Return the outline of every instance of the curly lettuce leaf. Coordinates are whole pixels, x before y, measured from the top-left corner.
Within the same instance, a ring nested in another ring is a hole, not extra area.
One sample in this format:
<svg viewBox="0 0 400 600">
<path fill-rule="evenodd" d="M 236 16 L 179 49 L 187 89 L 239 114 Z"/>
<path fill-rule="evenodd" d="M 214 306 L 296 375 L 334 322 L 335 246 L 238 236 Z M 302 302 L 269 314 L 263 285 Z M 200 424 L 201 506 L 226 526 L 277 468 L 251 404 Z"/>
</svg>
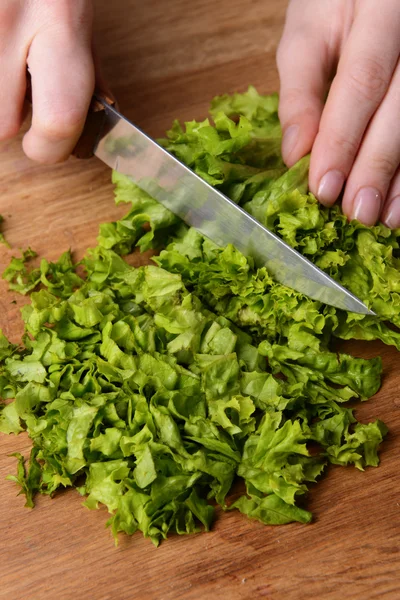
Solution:
<svg viewBox="0 0 400 600">
<path fill-rule="evenodd" d="M 366 360 L 335 352 L 334 338 L 379 339 L 400 349 L 400 335 L 395 328 L 399 314 L 399 231 L 391 232 L 381 225 L 371 228 L 348 222 L 337 206 L 326 210 L 307 190 L 309 156 L 287 170 L 280 154 L 281 135 L 277 96 L 260 96 L 253 87 L 243 94 L 215 98 L 211 110 L 212 120 L 175 124 L 161 143 L 202 176 L 365 301 L 370 301 L 379 318 L 350 314 L 312 300 L 274 281 L 265 268 L 255 270 L 253 262 L 230 245 L 221 249 L 182 222 L 124 176 L 113 173 L 117 203 L 131 204 L 128 214 L 119 221 L 101 225 L 97 248 L 89 249 L 80 265 L 75 265 L 68 251 L 54 264 L 43 259 L 39 268 L 29 269 L 25 263 L 34 253 L 28 251 L 13 261 L 4 276 L 14 290 L 30 294 L 30 303 L 21 309 L 26 331 L 21 346 L 15 346 L 0 334 L 0 394 L 5 401 L 0 407 L 0 431 L 9 434 L 26 430 L 34 445 L 28 463 L 19 454 L 16 481 L 32 507 L 36 493 L 52 495 L 61 487 L 76 487 L 90 510 L 106 505 L 112 534 L 141 532 L 156 545 L 172 532 L 183 534 L 210 529 L 217 503 L 223 510 L 235 509 L 266 524 L 309 523 L 313 515 L 297 505 L 329 463 L 363 468 L 379 465 L 378 450 L 387 430 L 383 422 L 359 423 L 349 401 L 369 399 L 379 389 L 383 367 L 380 358 Z M 120 257 L 137 247 L 162 249 L 153 266 L 133 268 Z M 247 492 L 231 504 L 229 495 L 234 479 L 242 478 Z M 85 268 L 85 276 L 77 275 L 78 266 Z"/>
</svg>

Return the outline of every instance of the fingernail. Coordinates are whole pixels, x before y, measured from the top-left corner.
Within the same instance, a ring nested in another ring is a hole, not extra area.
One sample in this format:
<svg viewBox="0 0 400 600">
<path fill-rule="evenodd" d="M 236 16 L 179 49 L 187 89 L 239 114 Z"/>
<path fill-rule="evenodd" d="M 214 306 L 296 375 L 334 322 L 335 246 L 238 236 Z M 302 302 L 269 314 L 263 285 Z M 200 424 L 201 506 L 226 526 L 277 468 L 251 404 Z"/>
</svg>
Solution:
<svg viewBox="0 0 400 600">
<path fill-rule="evenodd" d="M 285 130 L 282 141 L 282 147 L 281 149 L 284 159 L 287 159 L 290 154 L 296 146 L 298 138 L 299 126 L 297 125 L 291 125 Z"/>
<path fill-rule="evenodd" d="M 380 192 L 376 189 L 372 187 L 365 187 L 360 189 L 356 196 L 353 204 L 352 219 L 356 219 L 365 225 L 371 226 L 375 224 L 379 216 L 382 203 L 382 198 Z"/>
<path fill-rule="evenodd" d="M 317 193 L 318 200 L 326 206 L 330 206 L 334 204 L 338 198 L 344 184 L 345 178 L 344 174 L 338 170 L 329 171 L 321 178 Z"/>
<path fill-rule="evenodd" d="M 391 229 L 395 229 L 400 227 L 400 196 L 397 196 L 391 201 L 383 221 L 386 226 Z"/>
</svg>

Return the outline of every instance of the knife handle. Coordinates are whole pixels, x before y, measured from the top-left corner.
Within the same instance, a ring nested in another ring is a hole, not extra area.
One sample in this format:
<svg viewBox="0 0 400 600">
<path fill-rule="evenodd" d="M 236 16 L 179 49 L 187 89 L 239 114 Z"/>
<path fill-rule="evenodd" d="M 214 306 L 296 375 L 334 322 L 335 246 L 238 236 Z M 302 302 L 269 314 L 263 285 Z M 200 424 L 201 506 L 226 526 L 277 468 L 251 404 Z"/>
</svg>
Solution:
<svg viewBox="0 0 400 600">
<path fill-rule="evenodd" d="M 94 154 L 93 150 L 98 136 L 101 130 L 105 114 L 104 111 L 104 106 L 100 100 L 101 99 L 111 106 L 115 106 L 115 101 L 104 93 L 96 89 L 91 102 L 86 119 L 83 131 L 72 153 L 76 158 L 85 159 L 91 158 Z"/>
<path fill-rule="evenodd" d="M 93 150 L 99 133 L 102 127 L 104 116 L 104 106 L 100 100 L 101 99 L 111 106 L 115 106 L 115 100 L 111 98 L 106 94 L 97 88 L 92 98 L 82 133 L 72 153 L 76 157 L 82 159 L 90 158 L 94 155 Z M 29 104 L 32 104 L 32 95 L 31 78 L 28 68 L 26 74 L 26 92 L 25 97 Z"/>
</svg>

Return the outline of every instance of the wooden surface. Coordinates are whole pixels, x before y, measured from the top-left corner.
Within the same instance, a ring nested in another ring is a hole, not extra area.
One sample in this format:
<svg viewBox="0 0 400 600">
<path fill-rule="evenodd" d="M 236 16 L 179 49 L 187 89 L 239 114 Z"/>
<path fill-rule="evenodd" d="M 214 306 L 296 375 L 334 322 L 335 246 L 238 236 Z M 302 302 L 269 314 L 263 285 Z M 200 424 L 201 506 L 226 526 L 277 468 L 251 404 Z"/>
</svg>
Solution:
<svg viewBox="0 0 400 600">
<path fill-rule="evenodd" d="M 383 355 L 385 374 L 382 390 L 356 411 L 362 421 L 381 417 L 391 429 L 383 448 L 381 467 L 361 473 L 351 468 L 330 468 L 328 476 L 309 492 L 308 506 L 316 516 L 313 524 L 266 527 L 237 513 L 219 514 L 212 532 L 188 537 L 173 537 L 156 549 L 139 534 L 121 538 L 119 548 L 115 550 L 110 532 L 104 528 L 106 511 L 90 512 L 81 506 L 81 499 L 74 491 L 58 494 L 54 499 L 40 498 L 34 511 L 26 510 L 12 483 L 4 481 L 5 475 L 15 470 L 15 460 L 7 456 L 14 450 L 26 451 L 30 446 L 26 436 L 0 438 L 0 597 L 9 600 L 80 600 L 123 600 L 284 599 L 394 599 L 400 597 L 399 553 L 400 535 L 399 457 L 400 439 L 399 355 L 380 344 L 350 344 L 345 346 L 359 356 Z M 204 118 L 210 98 L 223 92 L 244 91 L 251 82 L 263 93 L 278 89 L 275 53 L 283 22 L 286 3 L 281 0 L 162 0 L 97 0 L 97 35 L 106 73 L 125 113 L 152 135 L 161 135 L 174 118 Z M 122 212 L 114 206 L 109 170 L 94 159 L 86 163 L 71 159 L 67 164 L 47 168 L 33 165 L 22 155 L 19 139 L 0 145 L 0 213 L 6 217 L 5 233 L 14 248 L 31 246 L 52 260 L 70 246 L 79 257 L 87 247 L 94 245 L 99 223 L 117 218 Z M 0 285 L 0 326 L 15 341 L 22 332 L 18 310 L 2 281 Z M 4 267 L 12 253 L 0 248 L 0 269 Z"/>
</svg>

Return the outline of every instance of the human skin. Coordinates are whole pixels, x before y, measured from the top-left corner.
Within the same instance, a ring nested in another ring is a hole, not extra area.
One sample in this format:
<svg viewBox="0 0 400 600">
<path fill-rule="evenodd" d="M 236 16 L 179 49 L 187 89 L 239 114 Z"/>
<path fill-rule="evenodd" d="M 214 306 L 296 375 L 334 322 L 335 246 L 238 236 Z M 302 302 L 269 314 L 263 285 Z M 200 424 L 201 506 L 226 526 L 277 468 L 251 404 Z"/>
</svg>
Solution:
<svg viewBox="0 0 400 600">
<path fill-rule="evenodd" d="M 18 133 L 26 112 L 27 67 L 31 78 L 32 98 L 32 120 L 30 128 L 23 138 L 23 148 L 28 157 L 39 162 L 54 163 L 64 160 L 70 155 L 82 131 L 96 81 L 102 78 L 95 64 L 92 45 L 92 31 L 93 9 L 91 0 L 0 0 L 0 140 L 9 139 Z"/>
<path fill-rule="evenodd" d="M 342 211 L 370 226 L 380 219 L 391 228 L 400 227 L 400 65 L 400 0 L 292 0 L 289 5 L 284 32 L 278 49 L 277 60 L 281 83 L 279 112 L 284 134 L 282 148 L 284 160 L 290 166 L 311 150 L 309 187 L 322 203 L 329 206 L 335 202 L 343 191 Z M 65 160 L 71 153 L 82 131 L 95 84 L 109 94 L 94 53 L 92 38 L 93 5 L 91 0 L 0 0 L 0 141 L 12 137 L 19 131 L 25 114 L 26 78 L 28 68 L 32 84 L 32 123 L 23 140 L 24 152 L 34 160 L 50 164 Z"/>
<path fill-rule="evenodd" d="M 310 189 L 324 205 L 331 206 L 343 191 L 342 207 L 345 214 L 370 226 L 380 220 L 392 228 L 400 227 L 400 63 L 400 1 L 393 0 L 292 0 L 289 5 L 285 27 L 277 54 L 277 61 L 281 84 L 279 113 L 284 133 L 282 151 L 285 162 L 290 166 L 311 150 L 309 183 Z"/>
</svg>

